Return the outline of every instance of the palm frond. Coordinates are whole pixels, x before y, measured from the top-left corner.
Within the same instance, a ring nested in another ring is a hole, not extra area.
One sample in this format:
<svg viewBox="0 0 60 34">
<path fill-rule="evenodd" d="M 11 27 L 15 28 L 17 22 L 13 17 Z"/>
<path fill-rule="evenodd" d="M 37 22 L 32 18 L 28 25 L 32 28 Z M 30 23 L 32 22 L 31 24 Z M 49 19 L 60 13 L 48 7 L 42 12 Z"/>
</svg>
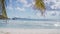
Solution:
<svg viewBox="0 0 60 34">
<path fill-rule="evenodd" d="M 41 10 L 42 14 L 43 14 L 46 8 L 45 9 L 45 5 L 43 1 L 44 0 L 35 0 L 35 5 L 36 9 Z"/>
</svg>

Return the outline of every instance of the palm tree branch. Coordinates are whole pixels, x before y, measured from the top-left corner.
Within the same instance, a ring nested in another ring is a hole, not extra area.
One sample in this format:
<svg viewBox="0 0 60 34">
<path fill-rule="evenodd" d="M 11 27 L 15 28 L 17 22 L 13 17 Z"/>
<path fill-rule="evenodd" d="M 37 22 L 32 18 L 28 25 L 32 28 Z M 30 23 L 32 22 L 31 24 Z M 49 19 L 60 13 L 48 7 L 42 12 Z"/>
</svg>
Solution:
<svg viewBox="0 0 60 34">
<path fill-rule="evenodd" d="M 35 3 L 35 7 L 40 10 L 45 10 L 45 5 L 43 1 L 44 0 L 36 0 Z"/>
</svg>

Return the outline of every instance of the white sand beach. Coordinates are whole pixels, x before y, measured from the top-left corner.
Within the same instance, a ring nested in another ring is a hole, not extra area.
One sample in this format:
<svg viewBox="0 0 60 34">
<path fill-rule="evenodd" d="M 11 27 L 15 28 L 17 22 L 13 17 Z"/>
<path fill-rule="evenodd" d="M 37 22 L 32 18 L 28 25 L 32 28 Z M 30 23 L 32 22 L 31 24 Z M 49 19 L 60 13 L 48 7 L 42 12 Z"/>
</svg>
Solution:
<svg viewBox="0 0 60 34">
<path fill-rule="evenodd" d="M 25 29 L 13 28 L 0 28 L 0 34 L 60 34 L 60 29 Z"/>
</svg>

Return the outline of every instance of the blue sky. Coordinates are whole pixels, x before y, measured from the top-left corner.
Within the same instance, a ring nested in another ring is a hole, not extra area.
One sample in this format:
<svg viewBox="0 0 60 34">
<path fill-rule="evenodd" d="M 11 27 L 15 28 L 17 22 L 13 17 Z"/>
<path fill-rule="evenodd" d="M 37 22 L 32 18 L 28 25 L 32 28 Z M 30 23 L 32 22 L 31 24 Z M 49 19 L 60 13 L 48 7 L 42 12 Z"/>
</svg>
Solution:
<svg viewBox="0 0 60 34">
<path fill-rule="evenodd" d="M 10 1 L 6 0 L 7 7 L 6 8 L 7 14 L 9 18 L 17 17 L 22 18 L 26 18 L 39 19 L 59 19 L 60 15 L 60 1 L 58 0 L 51 0 L 53 1 L 49 0 L 44 0 L 44 2 L 46 6 L 46 8 L 45 17 L 41 16 L 41 14 L 39 10 L 34 9 L 34 2 L 35 4 L 34 0 L 8 0 Z"/>
</svg>

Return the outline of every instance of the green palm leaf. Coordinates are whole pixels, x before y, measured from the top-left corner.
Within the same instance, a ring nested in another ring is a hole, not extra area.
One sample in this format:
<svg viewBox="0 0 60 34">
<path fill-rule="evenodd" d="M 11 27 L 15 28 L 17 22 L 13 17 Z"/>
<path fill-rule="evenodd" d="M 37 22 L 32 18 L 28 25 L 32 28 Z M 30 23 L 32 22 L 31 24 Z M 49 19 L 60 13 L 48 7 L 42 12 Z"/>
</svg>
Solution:
<svg viewBox="0 0 60 34">
<path fill-rule="evenodd" d="M 43 12 L 44 14 L 46 7 L 45 9 L 45 5 L 43 1 L 44 0 L 35 0 L 35 5 L 36 9 L 41 10 L 41 13 L 43 16 Z"/>
</svg>

